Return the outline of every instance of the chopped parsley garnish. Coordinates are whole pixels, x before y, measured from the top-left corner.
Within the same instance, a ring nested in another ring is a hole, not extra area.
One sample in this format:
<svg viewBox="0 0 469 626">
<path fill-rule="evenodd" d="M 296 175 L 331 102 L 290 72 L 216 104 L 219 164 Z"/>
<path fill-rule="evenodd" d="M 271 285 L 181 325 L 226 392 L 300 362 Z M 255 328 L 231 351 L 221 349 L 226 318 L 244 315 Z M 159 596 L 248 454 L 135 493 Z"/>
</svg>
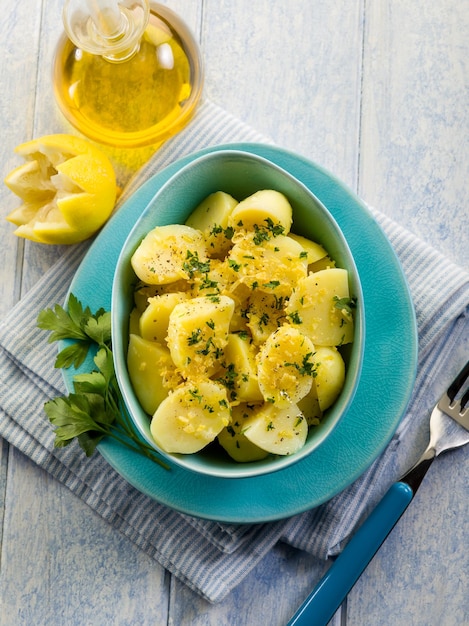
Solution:
<svg viewBox="0 0 469 626">
<path fill-rule="evenodd" d="M 202 329 L 198 328 L 197 329 L 193 331 L 189 337 L 187 338 L 187 342 L 189 346 L 195 345 L 201 341 L 201 330 Z"/>
<path fill-rule="evenodd" d="M 214 339 L 210 338 L 206 341 L 205 346 L 203 349 L 197 351 L 198 354 L 203 354 L 201 355 L 207 356 L 210 352 L 213 345 L 213 340 Z"/>
<path fill-rule="evenodd" d="M 217 235 L 222 233 L 223 231 L 224 230 L 222 226 L 218 224 L 214 224 L 209 233 L 211 235 Z"/>
<path fill-rule="evenodd" d="M 208 277 L 206 274 L 202 280 L 200 287 L 201 290 L 208 289 L 215 289 L 215 291 L 218 287 L 218 282 L 213 280 Z"/>
<path fill-rule="evenodd" d="M 202 402 L 203 398 L 203 397 L 200 393 L 198 388 L 193 388 L 195 389 L 191 389 L 188 391 L 189 395 L 200 403 Z"/>
<path fill-rule="evenodd" d="M 348 297 L 340 298 L 338 296 L 334 296 L 333 299 L 334 303 L 334 307 L 341 311 L 345 311 L 350 317 L 353 313 L 353 311 L 356 307 L 356 298 L 352 298 Z"/>
<path fill-rule="evenodd" d="M 228 266 L 236 272 L 238 272 L 241 268 L 241 264 L 238 263 L 232 259 L 228 259 Z"/>
<path fill-rule="evenodd" d="M 270 217 L 265 220 L 266 226 L 260 226 L 254 223 L 254 230 L 253 243 L 256 245 L 260 245 L 264 242 L 269 240 L 274 237 L 284 234 L 284 227 L 278 223 L 274 223 Z"/>
<path fill-rule="evenodd" d="M 238 377 L 238 373 L 235 368 L 234 364 L 230 363 L 226 368 L 224 376 L 217 379 L 221 384 L 225 386 L 230 393 L 230 397 L 231 401 L 235 401 L 237 396 L 236 389 L 236 381 Z"/>
<path fill-rule="evenodd" d="M 294 311 L 294 312 L 288 314 L 288 316 L 293 324 L 297 324 L 298 325 L 303 323 L 298 311 Z"/>
<path fill-rule="evenodd" d="M 269 232 L 267 229 L 257 226 L 259 225 L 254 225 L 255 232 L 253 238 L 253 243 L 256 245 L 261 245 L 264 241 L 268 241 L 271 237 Z"/>
<path fill-rule="evenodd" d="M 274 294 L 275 300 L 275 309 L 278 310 L 283 310 L 285 303 L 285 297 L 283 296 L 278 297 L 278 296 Z"/>
<path fill-rule="evenodd" d="M 317 376 L 317 372 L 316 370 L 318 364 L 313 361 L 313 353 L 309 352 L 303 358 L 301 364 L 294 362 L 285 362 L 285 367 L 294 367 L 298 371 L 300 375 L 305 376 Z"/>
<path fill-rule="evenodd" d="M 268 230 L 271 232 L 274 237 L 276 237 L 284 234 L 285 229 L 282 225 L 278 223 L 274 223 L 272 219 L 268 217 L 265 221 L 267 225 Z"/>
<path fill-rule="evenodd" d="M 187 273 L 189 278 L 192 279 L 196 273 L 208 273 L 210 270 L 210 260 L 204 261 L 199 260 L 198 251 L 192 252 L 187 249 L 186 258 L 183 264 L 183 270 Z"/>
</svg>

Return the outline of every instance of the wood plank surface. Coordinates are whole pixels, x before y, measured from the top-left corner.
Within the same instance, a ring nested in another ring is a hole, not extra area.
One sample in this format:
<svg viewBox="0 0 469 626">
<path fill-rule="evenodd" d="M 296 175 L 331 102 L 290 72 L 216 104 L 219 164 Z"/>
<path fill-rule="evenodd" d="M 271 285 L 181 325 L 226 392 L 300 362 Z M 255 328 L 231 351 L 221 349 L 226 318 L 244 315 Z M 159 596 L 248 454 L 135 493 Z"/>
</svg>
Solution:
<svg viewBox="0 0 469 626">
<path fill-rule="evenodd" d="M 469 47 L 469 1 L 445 0 L 444 4 L 423 4 L 398 1 L 367 3 L 364 49 L 363 88 L 360 143 L 360 176 L 359 193 L 370 203 L 390 215 L 424 240 L 429 242 L 451 259 L 468 268 L 467 244 L 469 229 L 469 213 L 467 201 L 469 139 L 468 121 Z"/>
<path fill-rule="evenodd" d="M 342 0 L 261 0 L 257 2 L 220 0 L 169 0 L 165 3 L 184 18 L 200 42 L 206 71 L 205 95 L 282 146 L 322 164 L 370 202 L 466 267 L 469 218 L 467 203 L 469 184 L 469 126 L 467 113 L 469 68 L 469 3 L 450 0 L 431 5 L 422 0 L 349 3 Z M 17 451 L 5 445 L 1 448 L 0 477 L 1 532 L 0 622 L 1 626 L 99 626 L 103 624 L 167 626 L 282 626 L 327 566 L 281 543 L 220 603 L 213 606 L 196 595 L 102 520 L 72 494 Z M 468 532 L 467 504 L 469 467 L 465 450 L 437 461 L 411 507 L 350 594 L 346 607 L 334 622 L 350 626 L 454 626 L 469 623 L 469 561 L 466 548 Z M 3 176 L 20 162 L 12 151 L 18 143 L 47 133 L 71 131 L 53 101 L 51 65 L 56 41 L 61 32 L 62 0 L 5 3 L 0 20 L 2 70 L 0 74 L 1 160 Z M 59 247 L 46 247 L 17 240 L 6 220 L 0 220 L 0 315 L 4 315 L 64 251 Z M 14 196 L 2 185 L 0 198 L 3 216 L 16 205 Z"/>
</svg>

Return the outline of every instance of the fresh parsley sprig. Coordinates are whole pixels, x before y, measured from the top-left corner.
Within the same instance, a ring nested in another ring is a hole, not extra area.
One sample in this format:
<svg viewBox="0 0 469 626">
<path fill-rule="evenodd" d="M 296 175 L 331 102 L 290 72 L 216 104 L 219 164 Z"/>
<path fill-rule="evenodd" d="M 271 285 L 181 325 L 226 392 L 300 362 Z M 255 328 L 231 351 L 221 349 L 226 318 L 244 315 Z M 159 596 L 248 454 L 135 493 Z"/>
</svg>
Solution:
<svg viewBox="0 0 469 626">
<path fill-rule="evenodd" d="M 66 396 L 62 396 L 51 399 L 43 406 L 50 421 L 55 428 L 55 438 L 54 445 L 59 448 L 67 446 L 75 439 L 88 457 L 92 455 L 98 443 L 105 437 L 109 437 L 155 461 L 167 469 L 169 468 L 151 447 L 144 442 L 135 434 L 118 386 L 114 367 L 111 343 L 111 313 L 100 308 L 95 314 L 88 307 L 84 308 L 79 300 L 72 293 L 69 298 L 67 310 L 57 304 L 51 309 L 42 310 L 38 315 L 37 324 L 39 328 L 50 331 L 49 342 L 68 340 L 72 342 L 58 353 L 55 363 L 56 368 L 78 367 L 83 364 L 90 350 L 95 350 L 93 361 L 96 368 L 92 372 L 74 375 L 74 392 Z"/>
</svg>

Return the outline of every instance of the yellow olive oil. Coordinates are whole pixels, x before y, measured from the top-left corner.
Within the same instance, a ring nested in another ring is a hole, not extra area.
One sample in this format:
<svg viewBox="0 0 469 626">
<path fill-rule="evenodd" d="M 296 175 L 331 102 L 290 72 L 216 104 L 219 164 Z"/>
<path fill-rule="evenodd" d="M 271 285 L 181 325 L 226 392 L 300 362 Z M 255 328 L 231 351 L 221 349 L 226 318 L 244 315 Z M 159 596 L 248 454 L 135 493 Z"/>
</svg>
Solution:
<svg viewBox="0 0 469 626">
<path fill-rule="evenodd" d="M 150 18 L 137 52 L 129 59 L 119 62 L 110 61 L 104 57 L 87 52 L 77 47 L 65 35 L 59 43 L 54 64 L 54 87 L 56 99 L 67 120 L 91 140 L 117 147 L 135 147 L 152 145 L 160 143 L 180 130 L 187 122 L 200 96 L 202 82 L 198 51 L 192 40 L 184 40 L 167 20 L 150 10 Z"/>
</svg>

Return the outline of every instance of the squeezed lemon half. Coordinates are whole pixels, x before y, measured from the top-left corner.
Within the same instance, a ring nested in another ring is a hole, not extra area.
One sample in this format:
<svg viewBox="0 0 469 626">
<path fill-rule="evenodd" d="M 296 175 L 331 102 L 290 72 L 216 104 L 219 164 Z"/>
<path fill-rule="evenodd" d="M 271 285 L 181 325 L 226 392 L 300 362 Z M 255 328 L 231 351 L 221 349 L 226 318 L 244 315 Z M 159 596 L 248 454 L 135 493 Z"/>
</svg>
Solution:
<svg viewBox="0 0 469 626">
<path fill-rule="evenodd" d="M 6 186 L 22 200 L 21 206 L 9 213 L 5 218 L 18 227 L 13 234 L 39 243 L 52 244 L 74 244 L 89 238 L 99 230 L 110 216 L 115 205 L 117 192 L 115 172 L 110 161 L 104 153 L 86 140 L 68 134 L 56 134 L 45 136 L 19 145 L 14 151 L 27 161 L 10 172 L 4 180 Z"/>
</svg>

